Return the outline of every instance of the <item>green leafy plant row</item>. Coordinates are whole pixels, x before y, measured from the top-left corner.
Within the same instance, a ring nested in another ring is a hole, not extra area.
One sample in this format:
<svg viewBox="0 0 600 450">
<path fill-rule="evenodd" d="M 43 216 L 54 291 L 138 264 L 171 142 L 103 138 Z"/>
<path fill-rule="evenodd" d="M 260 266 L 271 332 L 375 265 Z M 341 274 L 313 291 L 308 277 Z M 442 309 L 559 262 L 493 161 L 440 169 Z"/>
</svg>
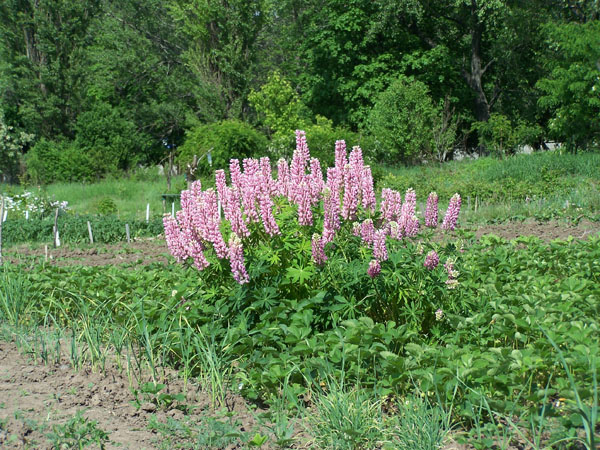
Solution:
<svg viewBox="0 0 600 450">
<path fill-rule="evenodd" d="M 92 216 L 63 214 L 58 217 L 58 229 L 62 243 L 76 244 L 89 242 L 89 236 L 87 222 L 89 221 L 91 226 L 95 243 L 112 243 L 126 240 L 126 230 L 125 225 L 129 224 L 131 238 L 156 236 L 162 233 L 162 221 L 158 219 L 153 219 L 148 222 L 141 220 L 124 220 L 111 216 Z M 48 217 L 44 219 L 33 219 L 27 220 L 23 218 L 10 219 L 4 222 L 2 233 L 3 242 L 8 246 L 21 243 L 32 242 L 53 242 L 54 217 Z"/>
</svg>

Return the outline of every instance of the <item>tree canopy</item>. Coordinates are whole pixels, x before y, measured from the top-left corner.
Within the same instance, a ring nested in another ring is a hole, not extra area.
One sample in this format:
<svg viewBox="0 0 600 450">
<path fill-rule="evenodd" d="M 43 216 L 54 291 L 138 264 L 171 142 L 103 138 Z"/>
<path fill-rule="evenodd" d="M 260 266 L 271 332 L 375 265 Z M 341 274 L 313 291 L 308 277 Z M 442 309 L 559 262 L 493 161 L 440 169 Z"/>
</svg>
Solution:
<svg viewBox="0 0 600 450">
<path fill-rule="evenodd" d="M 407 133 L 365 153 L 388 164 L 407 163 L 426 155 L 447 154 L 457 145 L 491 145 L 488 122 L 518 124 L 524 135 L 561 141 L 574 151 L 597 147 L 599 143 L 600 3 L 593 0 L 336 0 L 250 0 L 4 0 L 0 5 L 0 111 L 2 135 L 8 136 L 0 146 L 0 177 L 14 181 L 31 167 L 39 167 L 50 150 L 54 157 L 77 154 L 80 160 L 97 167 L 84 177 L 99 177 L 116 170 L 127 170 L 137 164 L 154 164 L 165 158 L 165 142 L 178 148 L 202 124 L 243 121 L 277 142 L 296 127 L 328 130 L 370 136 L 399 127 Z M 400 104 L 406 105 L 400 119 L 390 112 Z M 439 131 L 450 128 L 441 152 Z M 417 105 L 427 105 L 427 114 L 416 111 Z M 398 125 L 413 117 L 417 122 Z"/>
</svg>

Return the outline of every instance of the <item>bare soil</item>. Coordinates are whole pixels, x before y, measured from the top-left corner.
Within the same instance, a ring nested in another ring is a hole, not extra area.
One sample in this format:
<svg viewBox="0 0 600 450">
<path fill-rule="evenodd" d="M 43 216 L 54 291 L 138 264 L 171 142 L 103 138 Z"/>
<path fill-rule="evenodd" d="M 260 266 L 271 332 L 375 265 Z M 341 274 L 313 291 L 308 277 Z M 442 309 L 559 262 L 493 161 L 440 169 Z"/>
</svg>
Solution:
<svg viewBox="0 0 600 450">
<path fill-rule="evenodd" d="M 223 418 L 218 413 L 210 408 L 210 396 L 196 386 L 188 384 L 186 395 L 185 409 L 157 407 L 155 403 L 148 401 L 137 403 L 127 376 L 115 367 L 109 367 L 102 371 L 93 371 L 88 366 L 76 371 L 66 362 L 46 365 L 37 363 L 17 349 L 15 343 L 0 341 L 0 449 L 50 449 L 55 448 L 49 435 L 57 425 L 63 425 L 80 410 L 87 421 L 97 421 L 96 428 L 109 433 L 107 449 L 115 448 L 136 450 L 162 448 L 160 436 L 147 427 L 151 420 L 166 423 L 169 418 L 201 429 L 207 418 Z M 256 418 L 257 411 L 251 412 L 249 406 L 242 397 L 229 394 L 226 399 L 226 410 L 234 416 L 239 433 L 263 431 Z M 167 385 L 165 392 L 173 394 L 184 392 L 183 381 L 173 373 L 167 380 L 160 381 Z M 239 443 L 223 446 L 228 449 L 246 448 Z"/>
<path fill-rule="evenodd" d="M 524 236 L 535 236 L 547 242 L 557 239 L 565 240 L 570 237 L 580 240 L 588 239 L 590 237 L 596 235 L 600 232 L 600 222 L 594 222 L 584 219 L 573 225 L 563 221 L 537 221 L 529 220 L 521 222 L 508 222 L 497 224 L 480 226 L 474 230 L 477 238 L 489 234 L 493 234 L 509 240 Z"/>
</svg>

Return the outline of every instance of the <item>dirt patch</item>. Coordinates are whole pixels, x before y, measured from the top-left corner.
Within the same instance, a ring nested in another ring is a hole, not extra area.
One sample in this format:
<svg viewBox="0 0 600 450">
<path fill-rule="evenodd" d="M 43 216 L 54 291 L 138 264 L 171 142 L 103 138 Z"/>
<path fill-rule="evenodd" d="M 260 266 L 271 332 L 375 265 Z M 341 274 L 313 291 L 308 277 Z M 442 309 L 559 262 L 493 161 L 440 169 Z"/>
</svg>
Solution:
<svg viewBox="0 0 600 450">
<path fill-rule="evenodd" d="M 582 220 L 575 224 L 569 224 L 565 222 L 556 221 L 540 222 L 536 221 L 508 222 L 498 224 L 481 226 L 474 230 L 477 238 L 487 234 L 493 234 L 509 240 L 524 236 L 535 236 L 547 242 L 557 239 L 565 240 L 570 237 L 577 239 L 587 239 L 600 233 L 600 222 L 594 222 L 587 220 Z"/>
<path fill-rule="evenodd" d="M 8 449 L 55 449 L 57 438 L 68 437 L 70 429 L 84 431 L 91 438 L 108 432 L 106 448 L 136 449 L 176 448 L 187 439 L 196 442 L 213 430 L 217 439 L 221 429 L 243 435 L 248 443 L 247 436 L 264 430 L 242 397 L 235 395 L 228 395 L 226 400 L 225 415 L 210 408 L 210 396 L 192 384 L 188 384 L 184 402 L 174 407 L 161 407 L 148 400 L 140 402 L 134 394 L 127 376 L 115 367 L 110 367 L 100 372 L 93 372 L 89 366 L 76 371 L 65 361 L 60 364 L 37 364 L 19 351 L 14 343 L 0 341 L 0 447 Z M 174 376 L 162 381 L 166 385 L 165 392 L 173 395 L 184 392 L 183 380 Z M 247 447 L 240 440 L 215 447 L 208 445 L 194 448 L 219 448 L 234 449 Z M 197 438 L 190 430 L 201 430 Z M 189 430 L 184 436 L 178 434 L 183 429 Z M 235 422 L 226 418 L 235 416 Z M 160 426 L 149 427 L 152 422 Z"/>
<path fill-rule="evenodd" d="M 22 245 L 10 248 L 5 251 L 6 259 L 12 263 L 35 262 L 40 262 L 44 261 L 57 266 L 69 266 L 73 265 L 96 266 L 129 264 L 144 265 L 156 262 L 168 263 L 168 249 L 163 238 L 137 240 L 130 243 L 121 243 L 104 245 L 76 247 L 68 246 L 56 248 L 41 246 Z"/>
</svg>

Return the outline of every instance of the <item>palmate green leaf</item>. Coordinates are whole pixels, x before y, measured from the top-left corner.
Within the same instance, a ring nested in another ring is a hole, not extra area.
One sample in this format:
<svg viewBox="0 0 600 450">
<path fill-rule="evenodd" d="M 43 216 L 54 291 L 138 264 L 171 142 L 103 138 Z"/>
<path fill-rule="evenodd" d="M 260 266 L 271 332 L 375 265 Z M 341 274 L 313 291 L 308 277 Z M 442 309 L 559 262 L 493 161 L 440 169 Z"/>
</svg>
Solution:
<svg viewBox="0 0 600 450">
<path fill-rule="evenodd" d="M 315 274 L 314 268 L 307 266 L 306 267 L 299 265 L 301 266 L 289 267 L 286 272 L 286 279 L 293 283 L 297 283 L 302 284 L 306 281 L 311 279 Z"/>
</svg>

